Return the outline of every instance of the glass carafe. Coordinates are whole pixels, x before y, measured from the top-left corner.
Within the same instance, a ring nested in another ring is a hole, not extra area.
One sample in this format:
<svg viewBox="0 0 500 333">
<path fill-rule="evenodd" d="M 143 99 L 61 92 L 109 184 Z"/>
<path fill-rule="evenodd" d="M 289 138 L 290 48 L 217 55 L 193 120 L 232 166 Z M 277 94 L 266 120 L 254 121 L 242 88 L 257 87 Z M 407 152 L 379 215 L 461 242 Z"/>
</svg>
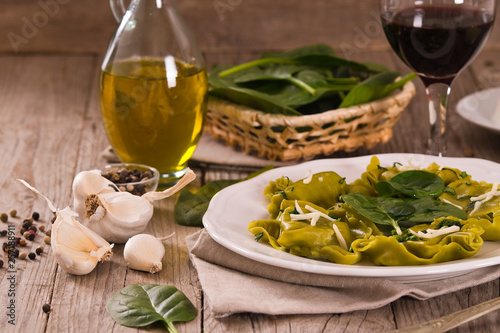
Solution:
<svg viewBox="0 0 500 333">
<path fill-rule="evenodd" d="M 122 0 L 109 0 L 113 13 L 120 23 L 110 43 L 102 64 L 100 79 L 100 93 L 101 113 L 105 129 L 112 147 L 122 162 L 146 164 L 157 168 L 161 173 L 160 185 L 167 186 L 172 184 L 185 173 L 188 161 L 192 155 L 201 136 L 205 119 L 208 82 L 203 58 L 195 41 L 177 10 L 173 0 L 132 0 L 127 9 Z"/>
</svg>

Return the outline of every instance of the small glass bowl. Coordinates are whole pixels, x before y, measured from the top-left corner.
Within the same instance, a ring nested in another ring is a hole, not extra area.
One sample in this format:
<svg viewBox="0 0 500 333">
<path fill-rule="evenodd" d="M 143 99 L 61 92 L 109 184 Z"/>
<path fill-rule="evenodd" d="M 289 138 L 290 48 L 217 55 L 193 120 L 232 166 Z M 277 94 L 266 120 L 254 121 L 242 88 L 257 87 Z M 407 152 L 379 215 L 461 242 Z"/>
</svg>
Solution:
<svg viewBox="0 0 500 333">
<path fill-rule="evenodd" d="M 157 189 L 159 182 L 159 177 L 160 175 L 157 169 L 146 165 L 130 163 L 117 163 L 115 164 L 106 165 L 101 172 L 103 176 L 113 182 L 117 186 L 120 191 L 127 191 L 136 195 L 141 195 L 147 192 L 154 191 Z"/>
</svg>

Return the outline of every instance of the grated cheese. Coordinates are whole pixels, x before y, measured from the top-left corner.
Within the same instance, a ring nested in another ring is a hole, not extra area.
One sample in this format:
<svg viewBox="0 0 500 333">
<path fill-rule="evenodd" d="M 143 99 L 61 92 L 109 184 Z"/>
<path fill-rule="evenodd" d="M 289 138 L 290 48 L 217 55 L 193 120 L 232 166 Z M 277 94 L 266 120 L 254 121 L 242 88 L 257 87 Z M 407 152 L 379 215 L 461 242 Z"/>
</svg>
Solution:
<svg viewBox="0 0 500 333">
<path fill-rule="evenodd" d="M 447 200 L 443 198 L 442 201 L 446 203 L 450 204 L 460 209 L 462 209 L 462 207 Z"/>
<path fill-rule="evenodd" d="M 343 249 L 348 250 L 347 247 L 347 245 L 345 239 L 344 240 L 343 236 L 338 228 L 338 227 L 334 222 L 332 226 L 334 230 L 340 245 Z"/>
<path fill-rule="evenodd" d="M 439 229 L 427 229 L 426 232 L 421 231 L 417 232 L 414 231 L 410 229 L 409 230 L 411 233 L 420 238 L 425 238 L 427 239 L 436 237 L 459 231 L 461 227 L 455 226 L 450 226 L 448 227 L 444 226 L 446 227 L 442 227 Z"/>
<path fill-rule="evenodd" d="M 471 202 L 475 202 L 473 211 L 469 214 L 472 215 L 480 208 L 482 204 L 490 200 L 494 197 L 500 195 L 500 191 L 498 191 L 498 183 L 495 182 L 492 186 L 492 188 L 490 191 L 483 194 L 479 196 L 470 198 Z"/>
<path fill-rule="evenodd" d="M 303 181 L 304 184 L 309 184 L 311 181 L 313 177 L 313 174 L 311 170 L 309 170 L 309 174 L 308 177 L 306 177 Z"/>
<path fill-rule="evenodd" d="M 332 218 L 326 214 L 323 213 L 308 205 L 304 207 L 311 212 L 305 214 L 298 204 L 297 200 L 295 200 L 295 207 L 299 214 L 290 214 L 291 220 L 305 220 L 310 219 L 311 226 L 315 226 L 320 217 L 323 217 L 332 222 L 336 222 L 337 220 Z M 346 250 L 347 250 L 347 245 L 345 240 L 340 231 L 335 223 L 332 226 L 339 242 L 340 246 Z"/>
</svg>

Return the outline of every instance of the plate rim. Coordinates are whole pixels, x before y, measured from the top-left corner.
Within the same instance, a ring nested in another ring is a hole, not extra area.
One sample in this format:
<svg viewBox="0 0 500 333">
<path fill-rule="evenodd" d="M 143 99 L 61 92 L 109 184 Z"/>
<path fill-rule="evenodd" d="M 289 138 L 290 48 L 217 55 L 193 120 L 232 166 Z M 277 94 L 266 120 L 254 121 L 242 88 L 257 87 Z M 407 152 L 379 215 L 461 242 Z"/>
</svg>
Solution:
<svg viewBox="0 0 500 333">
<path fill-rule="evenodd" d="M 487 94 L 491 94 L 498 104 L 500 101 L 500 97 L 499 95 L 500 91 L 500 87 L 494 87 L 476 91 L 460 99 L 456 105 L 456 110 L 459 115 L 464 119 L 476 125 L 494 132 L 500 134 L 500 124 L 493 123 L 484 116 L 483 112 L 477 112 L 478 117 L 472 117 L 466 111 L 475 111 L 476 109 L 472 110 L 465 105 L 467 102 L 475 97 Z M 479 122 L 477 118 L 482 119 Z"/>
</svg>

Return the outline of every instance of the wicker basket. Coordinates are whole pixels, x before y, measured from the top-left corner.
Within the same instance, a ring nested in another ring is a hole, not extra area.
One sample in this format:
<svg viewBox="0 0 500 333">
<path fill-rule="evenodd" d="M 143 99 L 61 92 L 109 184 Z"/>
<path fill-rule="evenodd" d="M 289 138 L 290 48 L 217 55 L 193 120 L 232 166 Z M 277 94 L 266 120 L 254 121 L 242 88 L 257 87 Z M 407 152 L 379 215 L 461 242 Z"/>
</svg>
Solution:
<svg viewBox="0 0 500 333">
<path fill-rule="evenodd" d="M 205 130 L 215 139 L 225 141 L 226 145 L 239 147 L 244 152 L 272 160 L 290 161 L 295 160 L 308 160 L 320 155 L 327 156 L 338 150 L 350 152 L 364 145 L 369 149 L 380 143 L 386 143 L 392 136 L 392 127 L 399 118 L 402 112 L 415 94 L 415 86 L 410 81 L 398 92 L 388 97 L 369 103 L 342 109 L 327 111 L 319 114 L 299 116 L 288 116 L 268 114 L 248 107 L 210 96 Z"/>
</svg>

